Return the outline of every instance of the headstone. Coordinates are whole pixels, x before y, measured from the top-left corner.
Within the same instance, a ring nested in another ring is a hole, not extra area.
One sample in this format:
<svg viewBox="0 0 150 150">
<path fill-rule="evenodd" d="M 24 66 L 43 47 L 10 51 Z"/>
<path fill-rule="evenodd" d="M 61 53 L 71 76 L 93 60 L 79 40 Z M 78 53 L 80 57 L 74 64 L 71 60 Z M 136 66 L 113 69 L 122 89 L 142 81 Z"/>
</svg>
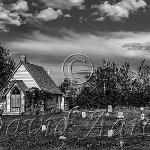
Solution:
<svg viewBox="0 0 150 150">
<path fill-rule="evenodd" d="M 124 140 L 120 140 L 120 147 L 123 147 L 124 142 L 122 141 Z"/>
<path fill-rule="evenodd" d="M 143 109 L 145 108 L 141 107 L 141 111 L 145 110 Z"/>
<path fill-rule="evenodd" d="M 86 112 L 82 112 L 82 118 L 86 118 Z"/>
<path fill-rule="evenodd" d="M 144 120 L 145 116 L 145 114 L 143 112 L 141 115 L 141 119 Z"/>
<path fill-rule="evenodd" d="M 112 130 L 108 130 L 108 137 L 112 137 L 114 133 L 115 132 L 111 129 Z"/>
<path fill-rule="evenodd" d="M 117 118 L 121 119 L 124 118 L 123 112 L 119 111 L 118 114 Z"/>
<path fill-rule="evenodd" d="M 46 131 L 46 125 L 42 125 L 42 131 Z"/>
<path fill-rule="evenodd" d="M 111 113 L 112 111 L 112 105 L 108 105 L 108 113 Z"/>
<path fill-rule="evenodd" d="M 109 113 L 107 111 L 106 116 L 107 117 L 109 117 Z"/>
<path fill-rule="evenodd" d="M 1 116 L 0 119 L 0 131 L 2 128 L 3 122 Z"/>
<path fill-rule="evenodd" d="M 66 140 L 66 137 L 64 136 L 60 136 L 59 139 L 62 140 Z"/>
</svg>

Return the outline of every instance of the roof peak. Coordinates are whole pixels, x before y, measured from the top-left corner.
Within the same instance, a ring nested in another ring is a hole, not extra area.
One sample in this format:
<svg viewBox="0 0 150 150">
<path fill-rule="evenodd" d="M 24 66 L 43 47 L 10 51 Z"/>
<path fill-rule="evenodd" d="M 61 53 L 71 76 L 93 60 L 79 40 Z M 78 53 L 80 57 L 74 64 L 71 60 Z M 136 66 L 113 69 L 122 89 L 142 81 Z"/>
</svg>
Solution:
<svg viewBox="0 0 150 150">
<path fill-rule="evenodd" d="M 33 64 L 29 62 L 21 62 L 21 64 L 34 65 L 32 66 L 42 67 L 43 69 L 43 67 L 36 64 Z"/>
<path fill-rule="evenodd" d="M 45 89 L 51 93 L 54 94 L 61 94 L 62 96 L 62 92 L 59 89 L 55 83 L 48 74 L 42 66 L 39 66 L 34 64 L 28 63 L 24 63 L 24 62 L 22 63 L 24 66 L 34 79 L 40 88 L 41 89 Z"/>
</svg>

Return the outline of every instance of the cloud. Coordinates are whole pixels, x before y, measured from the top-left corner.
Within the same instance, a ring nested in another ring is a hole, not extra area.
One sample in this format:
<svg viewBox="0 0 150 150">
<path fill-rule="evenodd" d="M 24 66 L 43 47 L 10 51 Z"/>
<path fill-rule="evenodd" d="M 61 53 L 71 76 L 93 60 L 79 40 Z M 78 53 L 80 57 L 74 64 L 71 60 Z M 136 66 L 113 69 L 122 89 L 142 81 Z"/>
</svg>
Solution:
<svg viewBox="0 0 150 150">
<path fill-rule="evenodd" d="M 12 4 L 12 8 L 10 9 L 17 11 L 28 11 L 28 5 L 27 1 L 23 0 L 18 0 L 16 3 Z"/>
<path fill-rule="evenodd" d="M 84 0 L 70 0 L 70 2 L 71 2 L 73 6 L 79 6 L 83 4 L 84 2 Z"/>
<path fill-rule="evenodd" d="M 19 26 L 22 24 L 30 23 L 31 24 L 41 21 L 45 21 L 54 20 L 58 18 L 59 16 L 63 15 L 63 13 L 61 9 L 55 10 L 54 9 L 50 7 L 46 9 L 42 10 L 38 13 L 39 12 L 35 12 L 29 13 L 29 9 L 28 2 L 24 0 L 19 0 L 15 3 L 14 3 L 8 5 L 4 5 L 3 3 L 0 3 L 0 31 L 8 31 L 8 25 L 12 25 Z"/>
<path fill-rule="evenodd" d="M 0 21 L 0 32 L 3 31 L 4 32 L 8 32 L 8 31 L 5 26 L 4 22 Z"/>
<path fill-rule="evenodd" d="M 105 36 L 107 40 L 108 39 L 127 39 L 125 40 L 137 37 L 138 39 L 139 32 L 124 31 L 120 31 L 118 32 L 107 32 L 109 33 Z M 141 36 L 145 35 L 144 36 L 147 34 L 144 32 L 140 32 Z"/>
<path fill-rule="evenodd" d="M 99 5 L 101 6 L 99 7 L 103 14 L 105 14 L 110 17 L 114 19 L 112 20 L 116 20 L 117 21 L 122 19 L 120 18 L 128 18 L 129 14 L 128 10 L 124 9 L 124 8 L 117 5 L 111 5 L 106 1 L 103 5 Z"/>
<path fill-rule="evenodd" d="M 42 33 L 38 32 L 33 32 L 33 34 L 32 35 L 28 35 L 23 39 L 16 40 L 11 42 L 9 42 L 9 46 L 13 49 L 18 49 L 18 50 L 30 53 L 30 52 L 34 53 L 50 55 L 52 56 L 59 55 L 65 55 L 67 56 L 73 53 L 77 52 L 86 54 L 90 56 L 108 57 L 113 58 L 119 57 L 126 58 L 138 58 L 138 59 L 142 57 L 150 59 L 150 52 L 141 50 L 137 51 L 138 50 L 130 50 L 122 46 L 129 41 L 133 42 L 137 40 L 138 41 L 144 41 L 150 37 L 150 33 L 134 33 L 132 37 L 126 35 L 125 38 L 118 39 L 118 38 L 114 39 L 110 38 L 104 38 L 107 37 L 107 32 L 98 35 L 91 34 L 89 33 L 83 34 L 75 33 L 74 31 L 66 30 L 67 34 L 65 34 L 62 38 L 54 37 L 50 35 L 46 35 Z"/>
<path fill-rule="evenodd" d="M 117 4 L 121 6 L 119 7 L 122 7 L 127 10 L 134 12 L 138 10 L 140 8 L 145 8 L 147 5 L 145 1 L 143 0 L 123 0 L 119 3 Z"/>
<path fill-rule="evenodd" d="M 127 43 L 123 45 L 123 47 L 128 48 L 130 50 L 139 50 L 150 51 L 150 42 L 145 42 L 143 43 Z"/>
<path fill-rule="evenodd" d="M 98 5 L 94 5 L 90 8 L 96 8 L 98 10 L 100 17 L 108 17 L 113 20 L 115 21 L 119 21 L 123 19 L 124 18 L 128 18 L 130 14 L 131 14 L 137 11 L 141 8 L 145 8 L 147 5 L 147 3 L 143 0 L 123 0 L 117 3 L 112 5 L 113 4 L 111 4 L 107 1 L 106 1 L 102 4 Z"/>
<path fill-rule="evenodd" d="M 72 16 L 69 14 L 65 14 L 64 17 L 70 18 Z"/>
<path fill-rule="evenodd" d="M 19 16 L 23 15 L 27 14 L 26 12 L 28 9 L 28 3 L 26 1 L 22 0 L 18 0 L 17 2 L 9 5 L 5 5 L 2 3 L 0 3 L 0 31 L 8 31 L 7 27 L 5 26 L 10 25 L 20 26 L 22 23 L 21 17 Z"/>
<path fill-rule="evenodd" d="M 45 21 L 54 20 L 58 18 L 59 16 L 63 15 L 62 10 L 59 9 L 55 11 L 55 10 L 50 7 L 46 9 L 41 11 L 37 16 L 38 19 Z"/>
<path fill-rule="evenodd" d="M 84 2 L 84 0 L 40 0 L 46 4 L 46 6 L 56 8 L 70 10 L 72 7 L 77 6 L 80 8 L 82 8 L 80 7 Z M 83 6 L 81 7 L 83 8 Z"/>
<path fill-rule="evenodd" d="M 12 12 L 9 10 L 5 9 L 4 5 L 0 5 L 0 25 L 1 31 L 7 31 L 6 26 L 4 25 L 9 24 L 18 26 L 22 24 L 21 23 L 20 17 L 17 12 Z"/>
</svg>

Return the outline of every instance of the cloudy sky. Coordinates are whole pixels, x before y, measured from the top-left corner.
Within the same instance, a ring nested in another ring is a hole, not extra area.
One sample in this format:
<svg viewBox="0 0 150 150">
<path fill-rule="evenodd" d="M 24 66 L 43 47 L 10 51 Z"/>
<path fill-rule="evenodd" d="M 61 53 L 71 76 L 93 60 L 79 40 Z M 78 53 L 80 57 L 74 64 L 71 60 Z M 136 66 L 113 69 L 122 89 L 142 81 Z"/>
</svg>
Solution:
<svg viewBox="0 0 150 150">
<path fill-rule="evenodd" d="M 131 66 L 135 69 L 139 64 L 141 59 L 146 58 L 147 62 L 150 62 L 150 0 L 0 0 L 0 42 L 5 43 L 12 53 L 16 61 L 18 61 L 21 54 L 27 54 L 29 62 L 43 66 L 46 70 L 50 70 L 51 77 L 59 84 L 62 78 L 62 74 L 61 69 L 63 61 L 70 55 L 77 52 L 87 55 L 92 59 L 95 67 L 105 58 L 112 61 L 116 61 L 119 65 L 126 61 L 130 62 Z"/>
</svg>

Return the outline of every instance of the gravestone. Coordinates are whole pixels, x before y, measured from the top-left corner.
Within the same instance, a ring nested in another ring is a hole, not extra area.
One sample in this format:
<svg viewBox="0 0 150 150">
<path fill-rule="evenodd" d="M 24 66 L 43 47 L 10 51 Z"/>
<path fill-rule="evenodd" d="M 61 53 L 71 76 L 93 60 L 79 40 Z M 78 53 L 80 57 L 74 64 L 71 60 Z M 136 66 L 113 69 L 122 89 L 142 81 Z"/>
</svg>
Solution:
<svg viewBox="0 0 150 150">
<path fill-rule="evenodd" d="M 143 109 L 145 108 L 141 107 L 141 111 L 145 110 Z"/>
<path fill-rule="evenodd" d="M 112 137 L 114 133 L 115 132 L 111 129 L 112 130 L 108 130 L 108 137 Z"/>
<path fill-rule="evenodd" d="M 86 112 L 82 112 L 82 118 L 86 118 Z"/>
<path fill-rule="evenodd" d="M 46 131 L 46 125 L 42 125 L 42 131 Z"/>
<path fill-rule="evenodd" d="M 108 105 L 108 113 L 111 113 L 112 111 L 112 105 Z"/>
<path fill-rule="evenodd" d="M 66 137 L 62 135 L 62 136 L 59 137 L 60 140 L 66 140 Z"/>
<path fill-rule="evenodd" d="M 123 147 L 124 141 L 122 140 L 120 140 L 120 147 Z"/>
<path fill-rule="evenodd" d="M 145 118 L 145 114 L 143 112 L 141 115 L 141 119 L 144 120 Z"/>
<path fill-rule="evenodd" d="M 123 112 L 119 111 L 117 117 L 119 119 L 123 119 L 124 117 Z"/>
<path fill-rule="evenodd" d="M 108 105 L 108 109 L 106 115 L 108 118 L 110 114 L 108 113 L 112 113 L 112 105 Z"/>
<path fill-rule="evenodd" d="M 0 117 L 0 131 L 1 131 L 3 123 L 2 117 Z"/>
<path fill-rule="evenodd" d="M 109 117 L 109 113 L 107 111 L 106 116 Z"/>
</svg>

